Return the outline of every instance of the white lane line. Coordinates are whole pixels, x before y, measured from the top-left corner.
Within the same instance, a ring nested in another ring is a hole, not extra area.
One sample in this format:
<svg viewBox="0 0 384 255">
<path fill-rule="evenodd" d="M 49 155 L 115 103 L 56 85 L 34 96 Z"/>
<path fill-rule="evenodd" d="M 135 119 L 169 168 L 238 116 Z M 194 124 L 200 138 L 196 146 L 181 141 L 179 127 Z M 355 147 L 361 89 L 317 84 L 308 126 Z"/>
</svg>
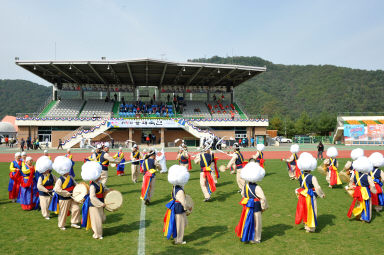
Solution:
<svg viewBox="0 0 384 255">
<path fill-rule="evenodd" d="M 138 242 L 138 255 L 145 255 L 145 223 L 146 207 L 144 203 L 144 201 L 142 201 L 140 219 L 139 235 Z"/>
</svg>

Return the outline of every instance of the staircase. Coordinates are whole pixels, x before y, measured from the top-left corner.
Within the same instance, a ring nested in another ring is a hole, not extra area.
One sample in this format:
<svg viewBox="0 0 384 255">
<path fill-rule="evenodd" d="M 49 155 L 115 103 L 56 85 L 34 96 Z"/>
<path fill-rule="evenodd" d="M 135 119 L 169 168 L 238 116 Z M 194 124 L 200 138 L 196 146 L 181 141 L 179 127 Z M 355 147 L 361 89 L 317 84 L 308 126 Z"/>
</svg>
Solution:
<svg viewBox="0 0 384 255">
<path fill-rule="evenodd" d="M 73 132 L 62 138 L 63 142 L 63 147 L 64 149 L 68 149 L 74 146 L 79 143 L 84 137 L 87 141 L 89 139 L 93 140 L 92 139 L 108 130 L 109 128 L 107 124 L 109 122 L 105 121 L 102 121 L 97 125 L 93 127 L 87 128 L 84 127 L 80 127 Z"/>
<path fill-rule="evenodd" d="M 203 130 L 196 126 L 194 124 L 192 121 L 186 121 L 184 125 L 184 130 L 185 130 L 197 138 L 201 138 L 206 136 L 212 133 L 211 129 Z"/>
</svg>

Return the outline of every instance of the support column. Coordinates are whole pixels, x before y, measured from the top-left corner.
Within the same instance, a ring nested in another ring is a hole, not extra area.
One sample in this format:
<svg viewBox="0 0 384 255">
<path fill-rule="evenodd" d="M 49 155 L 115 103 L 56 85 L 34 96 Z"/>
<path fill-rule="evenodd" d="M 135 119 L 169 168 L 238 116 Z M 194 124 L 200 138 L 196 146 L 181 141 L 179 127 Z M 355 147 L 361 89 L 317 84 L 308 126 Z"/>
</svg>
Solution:
<svg viewBox="0 0 384 255">
<path fill-rule="evenodd" d="M 207 102 L 211 101 L 210 100 L 210 90 L 208 90 L 207 93 Z"/>
<path fill-rule="evenodd" d="M 118 100 L 121 101 L 121 92 L 118 92 Z"/>
<path fill-rule="evenodd" d="M 158 87 L 156 87 L 154 91 L 155 95 L 155 101 L 159 101 L 159 97 L 158 99 L 159 94 Z"/>
<path fill-rule="evenodd" d="M 102 91 L 100 91 L 99 96 L 100 94 L 100 99 L 103 99 Z"/>
<path fill-rule="evenodd" d="M 58 92 L 57 94 L 58 89 L 57 88 L 57 84 L 55 83 L 52 87 L 52 99 L 56 101 L 57 101 L 57 96 Z"/>
<path fill-rule="evenodd" d="M 133 136 L 133 129 L 131 128 L 129 128 L 129 135 L 128 139 L 130 140 L 128 144 L 128 147 L 131 148 L 132 146 L 132 141 L 131 143 Z"/>
<path fill-rule="evenodd" d="M 231 98 L 230 97 L 231 104 L 233 104 L 234 94 L 232 90 L 230 94 Z"/>
<path fill-rule="evenodd" d="M 165 132 L 164 128 L 161 128 L 160 133 L 160 138 L 161 136 L 160 143 L 161 147 L 165 147 L 164 134 Z"/>
<path fill-rule="evenodd" d="M 84 90 L 82 88 L 80 92 L 81 94 L 81 99 L 84 100 Z"/>
<path fill-rule="evenodd" d="M 107 95 L 110 99 L 110 91 L 108 86 L 107 91 Z"/>
</svg>

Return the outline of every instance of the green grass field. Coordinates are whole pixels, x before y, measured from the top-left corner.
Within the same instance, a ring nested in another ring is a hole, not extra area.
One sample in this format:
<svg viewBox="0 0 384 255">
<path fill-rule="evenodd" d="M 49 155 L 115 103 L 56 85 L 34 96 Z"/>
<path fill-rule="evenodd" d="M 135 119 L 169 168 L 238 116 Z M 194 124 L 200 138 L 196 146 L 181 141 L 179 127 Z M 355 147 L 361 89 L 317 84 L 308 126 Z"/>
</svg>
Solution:
<svg viewBox="0 0 384 255">
<path fill-rule="evenodd" d="M 145 246 L 147 254 L 250 254 L 255 253 L 268 254 L 365 254 L 376 252 L 383 239 L 384 215 L 374 213 L 372 223 L 369 224 L 348 219 L 346 215 L 352 200 L 341 187 L 332 190 L 327 187 L 325 177 L 315 172 L 326 195 L 325 199 L 318 199 L 318 227 L 315 233 L 306 233 L 303 229 L 303 225 L 294 225 L 294 218 L 297 200 L 294 191 L 298 186 L 298 182 L 289 180 L 285 165 L 278 160 L 267 160 L 266 165 L 266 176 L 260 184 L 264 191 L 270 207 L 263 215 L 263 224 L 262 243 L 254 245 L 246 244 L 239 241 L 234 231 L 242 209 L 238 203 L 242 197 L 237 192 L 235 176 L 228 173 L 222 173 L 212 202 L 204 203 L 199 184 L 199 170 L 195 164 L 189 183 L 185 186 L 186 193 L 191 195 L 195 203 L 194 211 L 188 218 L 189 224 L 185 232 L 186 246 L 175 246 L 163 236 L 162 227 L 166 203 L 170 198 L 171 187 L 165 174 L 157 174 L 154 199 L 146 211 L 146 236 Z M 2 190 L 0 198 L 0 245 L 2 254 L 137 254 L 141 203 L 140 196 L 141 183 L 133 184 L 130 180 L 130 176 L 116 177 L 114 168 L 109 171 L 108 187 L 121 191 L 124 197 L 124 204 L 118 212 L 106 212 L 107 220 L 104 226 L 104 240 L 93 240 L 91 230 L 87 231 L 69 228 L 65 231 L 60 231 L 57 226 L 57 216 L 48 221 L 44 219 L 39 211 L 22 211 L 19 204 L 9 203 L 8 198 L 8 164 L 0 163 L 0 178 Z M 81 161 L 75 164 L 76 180 L 79 181 Z M 340 165 L 344 165 L 346 160 L 340 159 Z M 172 165 L 176 161 L 169 161 L 168 166 Z"/>
</svg>

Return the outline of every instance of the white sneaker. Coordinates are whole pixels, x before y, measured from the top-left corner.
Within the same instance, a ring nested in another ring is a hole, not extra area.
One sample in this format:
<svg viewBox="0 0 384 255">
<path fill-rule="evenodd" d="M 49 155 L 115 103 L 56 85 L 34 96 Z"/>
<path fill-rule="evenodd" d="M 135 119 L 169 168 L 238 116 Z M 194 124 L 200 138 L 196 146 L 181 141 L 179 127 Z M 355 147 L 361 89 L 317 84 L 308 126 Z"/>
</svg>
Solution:
<svg viewBox="0 0 384 255">
<path fill-rule="evenodd" d="M 79 225 L 75 224 L 71 224 L 72 229 L 73 228 L 80 229 L 81 227 Z"/>
<path fill-rule="evenodd" d="M 101 240 L 104 238 L 102 236 L 98 238 Z"/>
<path fill-rule="evenodd" d="M 50 217 L 45 217 L 46 220 L 50 220 Z"/>
<path fill-rule="evenodd" d="M 66 230 L 66 228 L 65 227 L 61 227 L 58 229 L 62 230 Z"/>
</svg>

